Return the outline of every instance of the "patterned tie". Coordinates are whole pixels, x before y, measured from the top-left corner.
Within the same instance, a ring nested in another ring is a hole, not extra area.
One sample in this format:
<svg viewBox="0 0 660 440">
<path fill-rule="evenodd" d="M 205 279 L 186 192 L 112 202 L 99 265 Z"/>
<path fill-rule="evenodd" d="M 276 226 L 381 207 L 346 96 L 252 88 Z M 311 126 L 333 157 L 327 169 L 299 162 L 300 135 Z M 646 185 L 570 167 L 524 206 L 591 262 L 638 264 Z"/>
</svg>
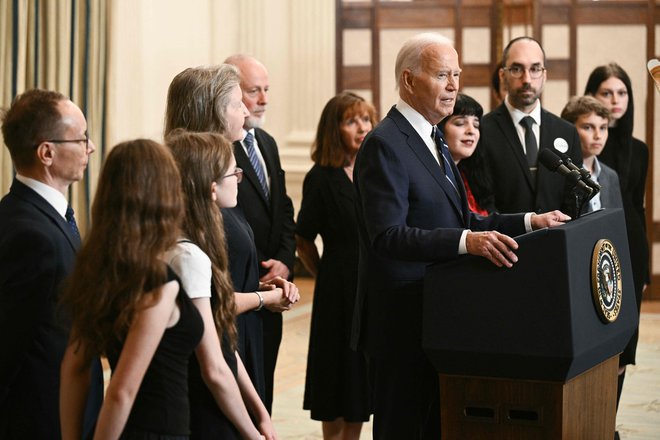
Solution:
<svg viewBox="0 0 660 440">
<path fill-rule="evenodd" d="M 266 200 L 269 201 L 269 192 L 263 167 L 256 153 L 254 145 L 254 137 L 251 132 L 247 132 L 247 134 L 244 139 L 244 143 L 246 147 L 249 159 L 250 162 L 257 176 L 265 196 Z"/>
<path fill-rule="evenodd" d="M 68 206 L 65 215 L 66 220 L 74 236 L 78 238 L 79 241 L 81 239 L 80 234 L 74 215 L 74 210 L 70 207 L 72 206 Z"/>
<path fill-rule="evenodd" d="M 526 156 L 530 168 L 536 168 L 537 164 L 537 160 L 538 148 L 536 138 L 532 128 L 534 123 L 534 119 L 530 116 L 527 116 L 520 120 L 520 124 L 525 128 L 525 134 L 524 138 L 525 142 Z"/>
<path fill-rule="evenodd" d="M 436 129 L 436 126 L 434 126 L 432 132 L 432 136 L 437 147 L 443 160 L 442 160 L 441 164 L 447 178 L 454 188 L 459 195 L 457 181 L 454 174 L 452 169 L 450 159 L 451 161 L 449 150 L 448 152 L 448 147 L 443 139 L 441 131 Z"/>
</svg>

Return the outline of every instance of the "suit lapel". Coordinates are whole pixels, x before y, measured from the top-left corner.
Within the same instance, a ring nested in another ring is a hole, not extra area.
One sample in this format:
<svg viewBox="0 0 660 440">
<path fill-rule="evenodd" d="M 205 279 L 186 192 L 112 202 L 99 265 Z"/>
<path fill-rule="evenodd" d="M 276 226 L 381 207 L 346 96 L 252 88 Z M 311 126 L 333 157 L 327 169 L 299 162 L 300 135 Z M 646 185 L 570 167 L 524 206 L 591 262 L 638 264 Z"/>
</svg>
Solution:
<svg viewBox="0 0 660 440">
<path fill-rule="evenodd" d="M 431 153 L 426 145 L 419 135 L 401 113 L 395 107 L 394 106 L 388 114 L 394 121 L 397 126 L 407 137 L 407 144 L 423 165 L 446 194 L 452 205 L 463 219 L 465 222 L 465 215 L 460 198 L 455 189 L 443 172 L 438 163 Z M 458 191 L 462 193 L 463 200 L 465 200 L 465 194 L 461 183 L 457 182 L 459 186 Z M 454 173 L 458 180 L 460 175 L 455 166 L 453 166 Z"/>
<path fill-rule="evenodd" d="M 523 171 L 527 183 L 532 191 L 535 186 L 531 175 L 523 147 L 518 136 L 514 123 L 504 103 L 497 108 L 493 111 L 495 118 L 495 120 L 504 136 L 507 145 L 511 150 L 515 157 L 518 165 Z"/>
<path fill-rule="evenodd" d="M 26 202 L 34 206 L 47 217 L 47 219 L 55 224 L 61 231 L 73 249 L 76 250 L 80 247 L 80 239 L 74 235 L 65 219 L 57 212 L 53 206 L 37 193 L 29 187 L 18 180 L 14 180 L 10 191 Z"/>
</svg>

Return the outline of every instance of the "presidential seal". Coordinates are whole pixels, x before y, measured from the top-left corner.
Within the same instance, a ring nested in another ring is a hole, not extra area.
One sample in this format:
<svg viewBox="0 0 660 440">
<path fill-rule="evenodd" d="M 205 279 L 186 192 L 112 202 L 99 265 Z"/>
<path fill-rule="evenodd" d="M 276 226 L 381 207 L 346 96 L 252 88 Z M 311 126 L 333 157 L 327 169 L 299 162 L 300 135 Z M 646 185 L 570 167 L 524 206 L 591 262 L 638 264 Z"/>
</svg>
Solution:
<svg viewBox="0 0 660 440">
<path fill-rule="evenodd" d="M 591 269 L 592 273 L 592 293 L 597 313 L 602 321 L 607 324 L 615 321 L 619 314 L 621 307 L 622 291 L 621 270 L 619 257 L 612 242 L 606 239 L 602 239 L 597 242 L 593 252 Z"/>
</svg>

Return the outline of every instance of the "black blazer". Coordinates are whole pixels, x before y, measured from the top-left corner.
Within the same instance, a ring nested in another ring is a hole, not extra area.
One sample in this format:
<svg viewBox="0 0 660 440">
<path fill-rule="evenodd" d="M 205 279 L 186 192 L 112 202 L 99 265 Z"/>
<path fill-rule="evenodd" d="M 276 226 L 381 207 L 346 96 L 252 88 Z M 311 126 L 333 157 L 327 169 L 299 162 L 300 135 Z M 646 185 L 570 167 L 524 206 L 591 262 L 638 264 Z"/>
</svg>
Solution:
<svg viewBox="0 0 660 440">
<path fill-rule="evenodd" d="M 59 439 L 59 401 L 60 365 L 66 348 L 70 321 L 58 307 L 59 286 L 73 266 L 76 251 L 80 244 L 79 239 L 73 235 L 66 221 L 46 200 L 21 182 L 14 180 L 9 193 L 0 201 L 0 347 L 2 351 L 0 362 L 0 438 Z M 102 389 L 97 397 L 102 398 Z"/>
<path fill-rule="evenodd" d="M 564 177 L 547 169 L 539 163 L 537 171 L 536 190 L 526 159 L 524 150 L 505 104 L 501 105 L 483 117 L 480 126 L 481 136 L 479 148 L 483 148 L 486 158 L 486 165 L 492 177 L 495 206 L 498 212 L 506 213 L 525 212 L 545 212 L 556 209 L 567 210 L 566 204 L 568 200 L 565 195 L 565 181 Z M 572 159 L 573 163 L 580 167 L 582 163 L 580 141 L 576 130 L 573 125 L 541 108 L 540 142 L 539 149 L 548 148 L 553 149 L 555 139 L 562 138 L 569 144 L 568 152 L 563 152 Z"/>
<path fill-rule="evenodd" d="M 265 161 L 270 179 L 270 203 L 267 203 L 258 179 L 240 142 L 234 142 L 235 157 L 238 166 L 244 170 L 244 180 L 239 184 L 238 195 L 238 204 L 242 209 L 253 231 L 259 262 L 273 258 L 282 261 L 293 275 L 295 252 L 293 205 L 286 192 L 285 174 L 281 166 L 277 145 L 273 137 L 261 129 L 255 128 L 255 135 L 260 151 Z M 260 267 L 261 276 L 266 272 Z"/>
<path fill-rule="evenodd" d="M 354 184 L 356 189 L 360 245 L 358 288 L 352 334 L 352 346 L 361 345 L 374 355 L 391 342 L 389 336 L 420 339 L 423 280 L 428 264 L 458 258 L 459 241 L 464 229 L 481 230 L 498 230 L 512 236 L 525 233 L 523 215 L 495 215 L 482 217 L 470 212 L 462 183 L 459 178 L 460 200 L 435 159 L 419 135 L 399 111 L 394 106 L 385 118 L 365 139 L 356 159 Z M 413 306 L 413 313 L 402 313 L 402 303 Z M 406 334 L 412 327 L 417 334 Z M 452 163 L 455 176 L 460 174 Z M 416 343 L 409 340 L 400 343 Z"/>
</svg>

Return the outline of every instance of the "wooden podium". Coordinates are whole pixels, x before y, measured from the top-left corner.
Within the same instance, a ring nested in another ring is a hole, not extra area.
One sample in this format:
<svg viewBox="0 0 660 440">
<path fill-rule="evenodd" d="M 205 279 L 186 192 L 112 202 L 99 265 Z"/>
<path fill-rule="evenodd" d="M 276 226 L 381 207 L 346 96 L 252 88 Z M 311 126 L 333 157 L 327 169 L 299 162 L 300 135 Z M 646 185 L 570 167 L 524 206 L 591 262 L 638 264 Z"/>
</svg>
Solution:
<svg viewBox="0 0 660 440">
<path fill-rule="evenodd" d="M 557 228 L 540 230 L 516 238 L 520 246 L 517 252 L 519 260 L 512 269 L 498 268 L 483 258 L 467 256 L 447 264 L 430 266 L 425 279 L 423 347 L 440 376 L 442 440 L 482 439 L 522 440 L 545 439 L 614 439 L 618 357 L 638 325 L 638 321 L 623 213 L 618 209 L 596 212 Z M 594 251 L 601 239 L 608 239 L 618 255 L 621 294 L 617 318 L 610 323 L 592 294 Z"/>
</svg>

